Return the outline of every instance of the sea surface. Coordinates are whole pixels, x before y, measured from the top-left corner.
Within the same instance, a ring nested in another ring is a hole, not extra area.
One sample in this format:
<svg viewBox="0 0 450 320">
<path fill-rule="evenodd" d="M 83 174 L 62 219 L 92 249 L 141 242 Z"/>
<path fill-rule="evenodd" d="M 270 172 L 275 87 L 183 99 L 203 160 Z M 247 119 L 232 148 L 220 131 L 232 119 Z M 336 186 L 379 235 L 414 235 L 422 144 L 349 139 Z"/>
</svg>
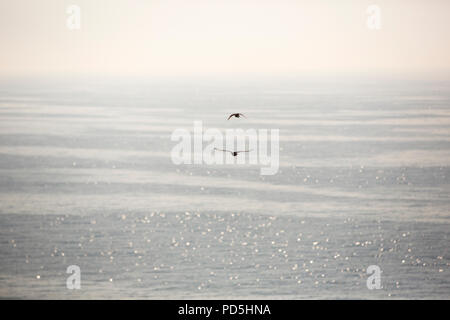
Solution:
<svg viewBox="0 0 450 320">
<path fill-rule="evenodd" d="M 277 79 L 176 79 L 149 80 L 145 79 L 5 79 L 0 81 L 0 298 L 39 299 L 427 299 L 450 299 L 450 82 L 407 79 L 358 78 L 299 79 L 293 77 Z M 173 164 L 170 151 L 176 144 L 170 136 L 177 129 L 193 130 L 194 121 L 202 121 L 204 129 L 279 129 L 279 169 L 276 175 L 260 175 L 260 164 Z M 70 290 L 66 287 L 67 268 L 72 265 L 80 266 L 82 288 Z M 374 265 L 381 269 L 381 289 L 369 290 L 367 268 Z M 233 112 L 243 112 L 248 118 L 226 119 Z"/>
</svg>

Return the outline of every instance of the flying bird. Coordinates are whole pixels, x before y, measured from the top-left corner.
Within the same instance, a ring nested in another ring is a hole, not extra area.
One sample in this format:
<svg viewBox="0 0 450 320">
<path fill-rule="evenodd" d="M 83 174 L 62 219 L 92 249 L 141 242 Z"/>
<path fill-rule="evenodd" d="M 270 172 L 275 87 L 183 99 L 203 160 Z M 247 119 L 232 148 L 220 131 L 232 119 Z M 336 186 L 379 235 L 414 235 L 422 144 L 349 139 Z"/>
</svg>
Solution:
<svg viewBox="0 0 450 320">
<path fill-rule="evenodd" d="M 223 149 L 214 148 L 214 150 L 216 150 L 226 152 L 230 152 L 233 156 L 237 156 L 239 154 L 237 153 L 245 152 L 249 152 L 253 150 L 236 151 L 222 150 Z"/>
<path fill-rule="evenodd" d="M 246 118 L 247 117 L 243 114 L 241 113 L 234 113 L 230 115 L 227 120 L 228 120 L 233 117 L 240 118 L 242 116 Z"/>
</svg>

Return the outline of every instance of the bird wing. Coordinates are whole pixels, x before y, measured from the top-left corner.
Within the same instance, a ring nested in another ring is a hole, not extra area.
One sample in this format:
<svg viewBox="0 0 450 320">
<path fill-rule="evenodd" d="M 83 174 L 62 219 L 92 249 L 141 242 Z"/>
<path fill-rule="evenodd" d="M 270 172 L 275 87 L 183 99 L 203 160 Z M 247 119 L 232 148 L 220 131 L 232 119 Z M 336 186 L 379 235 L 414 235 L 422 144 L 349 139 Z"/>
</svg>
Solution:
<svg viewBox="0 0 450 320">
<path fill-rule="evenodd" d="M 232 117 L 236 115 L 237 114 L 232 114 L 228 117 L 227 121 L 228 120 Z"/>
<path fill-rule="evenodd" d="M 214 149 L 214 150 L 223 151 L 224 152 L 228 152 L 232 153 L 232 151 L 226 150 L 215 148 Z"/>
<path fill-rule="evenodd" d="M 236 151 L 237 153 L 244 152 L 250 152 L 253 150 L 245 150 L 241 151 Z"/>
<path fill-rule="evenodd" d="M 240 113 L 238 114 L 242 116 L 245 118 L 247 118 L 244 114 Z"/>
</svg>

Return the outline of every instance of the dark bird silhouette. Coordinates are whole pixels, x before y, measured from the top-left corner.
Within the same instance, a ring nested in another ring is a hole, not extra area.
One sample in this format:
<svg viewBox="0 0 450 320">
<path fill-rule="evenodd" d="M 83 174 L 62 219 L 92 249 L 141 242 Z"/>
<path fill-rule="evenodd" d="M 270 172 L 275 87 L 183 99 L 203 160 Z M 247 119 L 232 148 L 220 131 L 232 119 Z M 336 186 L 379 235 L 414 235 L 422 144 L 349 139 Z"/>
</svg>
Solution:
<svg viewBox="0 0 450 320">
<path fill-rule="evenodd" d="M 240 118 L 242 115 L 245 119 L 246 117 L 244 114 L 240 113 L 234 113 L 230 115 L 227 120 L 228 120 L 233 117 Z"/>
<path fill-rule="evenodd" d="M 230 152 L 233 156 L 237 156 L 239 154 L 237 153 L 245 152 L 249 152 L 253 150 L 236 151 L 222 150 L 223 149 L 214 148 L 214 150 L 216 150 L 226 152 Z"/>
</svg>

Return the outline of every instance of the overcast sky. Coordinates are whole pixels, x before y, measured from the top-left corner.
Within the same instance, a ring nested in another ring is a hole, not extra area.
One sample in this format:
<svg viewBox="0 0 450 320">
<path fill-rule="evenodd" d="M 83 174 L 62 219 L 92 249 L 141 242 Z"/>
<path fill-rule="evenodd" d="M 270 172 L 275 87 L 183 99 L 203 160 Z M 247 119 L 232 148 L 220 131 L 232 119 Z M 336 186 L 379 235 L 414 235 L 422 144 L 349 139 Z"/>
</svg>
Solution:
<svg viewBox="0 0 450 320">
<path fill-rule="evenodd" d="M 0 0 L 0 76 L 78 74 L 163 76 L 218 74 L 244 74 L 356 72 L 407 73 L 413 72 L 448 73 L 450 69 L 450 0 L 390 0 L 376 1 L 354 0 L 251 0 L 38 0 Z M 81 7 L 81 29 L 72 31 L 66 27 L 67 14 L 66 9 L 71 3 Z M 367 6 L 377 4 L 381 10 L 381 30 L 370 30 L 367 26 Z"/>
</svg>

